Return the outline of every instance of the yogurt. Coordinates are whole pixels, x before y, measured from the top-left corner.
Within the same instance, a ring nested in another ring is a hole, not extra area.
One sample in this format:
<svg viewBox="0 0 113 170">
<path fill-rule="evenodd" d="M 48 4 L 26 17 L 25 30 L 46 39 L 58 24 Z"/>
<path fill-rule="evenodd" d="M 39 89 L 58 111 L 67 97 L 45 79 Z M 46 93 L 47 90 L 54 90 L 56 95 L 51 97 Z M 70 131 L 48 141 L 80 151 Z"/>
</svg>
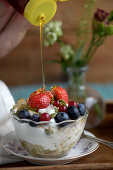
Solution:
<svg viewBox="0 0 113 170">
<path fill-rule="evenodd" d="M 39 152 L 39 148 L 40 149 L 40 153 L 42 153 L 42 155 L 46 154 L 46 152 L 48 152 L 48 156 L 57 155 L 65 151 L 69 151 L 79 140 L 84 128 L 86 122 L 87 116 L 83 116 L 85 117 L 81 117 L 72 123 L 63 127 L 59 127 L 56 123 L 52 122 L 38 125 L 39 126 L 35 127 L 30 126 L 29 122 L 22 123 L 17 120 L 14 118 L 13 117 L 13 121 L 17 136 L 24 148 L 32 154 L 34 155 L 34 150 L 36 150 L 36 152 L 35 154 Z M 32 150 L 29 149 L 32 148 Z"/>
</svg>

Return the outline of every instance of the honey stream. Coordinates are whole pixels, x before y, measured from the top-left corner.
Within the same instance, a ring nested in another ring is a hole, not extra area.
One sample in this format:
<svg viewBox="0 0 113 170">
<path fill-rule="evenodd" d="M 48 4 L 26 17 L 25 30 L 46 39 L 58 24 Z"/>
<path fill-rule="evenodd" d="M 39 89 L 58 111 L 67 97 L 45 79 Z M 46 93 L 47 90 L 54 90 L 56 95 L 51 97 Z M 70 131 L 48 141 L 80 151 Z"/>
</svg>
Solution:
<svg viewBox="0 0 113 170">
<path fill-rule="evenodd" d="M 44 69 L 44 65 L 43 52 L 43 30 L 44 22 L 44 18 L 41 18 L 40 21 L 40 44 L 41 54 L 41 58 L 42 72 L 42 86 L 44 89 L 46 85 L 45 84 L 45 80 Z"/>
</svg>

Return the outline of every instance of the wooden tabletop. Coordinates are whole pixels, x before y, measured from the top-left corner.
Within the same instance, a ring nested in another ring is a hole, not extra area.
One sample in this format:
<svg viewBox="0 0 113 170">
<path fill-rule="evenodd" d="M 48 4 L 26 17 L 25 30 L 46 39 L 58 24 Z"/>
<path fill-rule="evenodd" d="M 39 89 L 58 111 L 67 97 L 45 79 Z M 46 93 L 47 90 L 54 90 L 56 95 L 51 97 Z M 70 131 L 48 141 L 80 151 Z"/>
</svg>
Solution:
<svg viewBox="0 0 113 170">
<path fill-rule="evenodd" d="M 59 170 L 63 169 L 68 170 L 85 169 L 85 170 L 87 169 L 91 170 L 91 169 L 95 170 L 96 169 L 111 169 L 109 170 L 113 169 L 113 150 L 104 145 L 100 144 L 100 147 L 93 153 L 89 155 L 78 160 L 72 162 L 72 163 L 65 165 L 46 166 L 37 166 L 24 161 L 22 162 L 10 164 L 0 166 L 0 169 L 4 170 L 51 170 L 56 169 L 54 170 Z M 113 113 L 107 113 L 105 118 L 104 120 L 99 127 L 95 128 L 96 129 L 88 130 L 98 137 L 108 140 L 113 141 Z"/>
</svg>

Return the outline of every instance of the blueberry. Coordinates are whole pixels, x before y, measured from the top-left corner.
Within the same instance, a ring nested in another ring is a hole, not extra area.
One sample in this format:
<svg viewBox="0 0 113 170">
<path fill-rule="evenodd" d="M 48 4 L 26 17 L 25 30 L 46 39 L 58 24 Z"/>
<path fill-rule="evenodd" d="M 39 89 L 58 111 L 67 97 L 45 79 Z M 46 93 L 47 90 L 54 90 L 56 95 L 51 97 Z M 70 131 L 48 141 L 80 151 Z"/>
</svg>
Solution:
<svg viewBox="0 0 113 170">
<path fill-rule="evenodd" d="M 33 114 L 30 119 L 36 122 L 39 122 L 40 120 L 40 115 L 38 114 Z"/>
<path fill-rule="evenodd" d="M 67 113 L 69 115 L 70 119 L 75 120 L 79 118 L 80 114 L 80 113 L 77 107 L 73 106 L 70 106 L 69 108 L 68 106 Z"/>
<path fill-rule="evenodd" d="M 32 121 L 28 123 L 32 126 L 35 127 L 38 125 L 34 122 L 39 122 L 40 120 L 40 115 L 38 114 L 33 114 L 30 119 L 34 121 L 33 123 Z"/>
<path fill-rule="evenodd" d="M 81 116 L 84 116 L 86 111 L 85 105 L 83 104 L 78 104 L 78 108 Z"/>
<path fill-rule="evenodd" d="M 19 110 L 17 113 L 17 114 L 20 119 L 30 119 L 30 115 L 27 109 L 23 109 L 25 110 Z"/>
<path fill-rule="evenodd" d="M 59 123 L 64 121 L 69 120 L 69 117 L 67 113 L 65 112 L 58 112 L 56 116 L 55 115 L 55 119 L 56 123 Z M 64 126 L 68 124 L 68 123 L 65 122 L 65 123 L 60 124 L 59 126 L 63 127 Z"/>
</svg>

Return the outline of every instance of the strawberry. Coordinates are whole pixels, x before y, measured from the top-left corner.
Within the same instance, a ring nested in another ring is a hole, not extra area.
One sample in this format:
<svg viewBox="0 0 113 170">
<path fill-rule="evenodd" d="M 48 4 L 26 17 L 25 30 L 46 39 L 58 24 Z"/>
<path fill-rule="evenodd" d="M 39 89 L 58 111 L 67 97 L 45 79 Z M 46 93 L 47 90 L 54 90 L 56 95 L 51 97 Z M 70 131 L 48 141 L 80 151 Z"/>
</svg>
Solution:
<svg viewBox="0 0 113 170">
<path fill-rule="evenodd" d="M 68 95 L 66 91 L 66 90 L 61 87 L 60 87 L 55 86 L 51 88 L 51 92 L 57 100 L 63 99 L 61 100 L 64 100 L 67 104 L 68 102 Z"/>
<path fill-rule="evenodd" d="M 54 96 L 53 95 L 50 91 L 46 91 L 46 94 L 48 94 L 50 98 L 50 100 L 52 100 Z"/>
<path fill-rule="evenodd" d="M 38 93 L 45 93 L 49 95 L 51 101 L 53 97 L 53 96 L 51 92 L 50 91 L 46 91 L 45 88 L 41 88 L 36 91 Z M 34 92 L 34 93 L 35 93 L 36 92 Z"/>
<path fill-rule="evenodd" d="M 30 107 L 34 109 L 34 108 L 41 109 L 48 107 L 51 101 L 50 93 L 49 95 L 47 91 L 44 90 L 46 89 L 40 89 L 38 90 L 37 91 L 32 93 L 29 98 L 28 101 L 28 103 L 27 103 Z"/>
</svg>

